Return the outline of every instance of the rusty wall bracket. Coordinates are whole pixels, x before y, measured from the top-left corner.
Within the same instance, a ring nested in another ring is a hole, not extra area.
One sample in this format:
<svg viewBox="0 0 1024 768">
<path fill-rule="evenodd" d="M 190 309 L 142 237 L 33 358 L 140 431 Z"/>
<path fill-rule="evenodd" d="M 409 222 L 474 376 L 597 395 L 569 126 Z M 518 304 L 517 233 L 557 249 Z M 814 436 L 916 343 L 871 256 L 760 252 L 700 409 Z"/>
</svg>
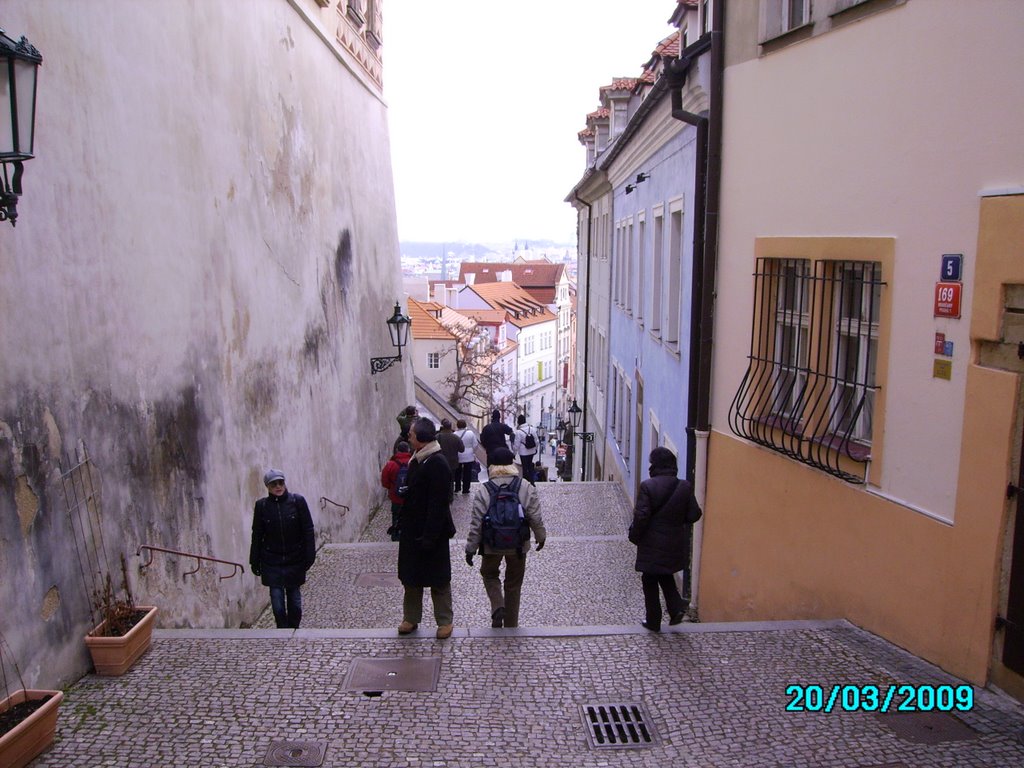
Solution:
<svg viewBox="0 0 1024 768">
<path fill-rule="evenodd" d="M 140 572 L 152 564 L 153 552 L 160 552 L 196 559 L 195 568 L 184 573 L 182 577 L 197 573 L 200 569 L 202 562 L 206 561 L 230 565 L 234 568 L 229 575 L 223 576 L 219 575 L 219 581 L 234 577 L 240 572 L 245 573 L 245 567 L 239 563 L 197 554 L 185 552 L 144 544 L 138 548 L 137 556 L 141 556 L 144 549 L 148 554 L 148 559 L 139 565 Z"/>
</svg>

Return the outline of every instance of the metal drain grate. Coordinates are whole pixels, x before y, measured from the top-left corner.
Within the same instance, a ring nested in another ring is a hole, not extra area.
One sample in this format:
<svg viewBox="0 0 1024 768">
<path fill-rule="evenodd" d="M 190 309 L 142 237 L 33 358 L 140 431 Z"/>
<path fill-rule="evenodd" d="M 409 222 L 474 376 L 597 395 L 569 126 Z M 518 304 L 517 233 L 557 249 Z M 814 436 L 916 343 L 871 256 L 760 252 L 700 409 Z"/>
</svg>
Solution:
<svg viewBox="0 0 1024 768">
<path fill-rule="evenodd" d="M 374 588 L 379 587 L 388 588 L 401 586 L 401 583 L 396 574 L 392 573 L 374 572 L 360 573 L 355 580 L 355 586 L 366 588 Z"/>
<path fill-rule="evenodd" d="M 272 742 L 265 757 L 263 765 L 269 767 L 290 766 L 300 768 L 316 768 L 322 765 L 324 760 L 328 742 L 304 741 L 283 741 L 279 742 Z"/>
<path fill-rule="evenodd" d="M 878 715 L 879 720 L 894 732 L 897 737 L 910 742 L 933 745 L 944 742 L 972 740 L 978 738 L 980 734 L 952 715 L 938 712 L 915 712 Z"/>
<path fill-rule="evenodd" d="M 440 671 L 441 657 L 400 657 L 392 658 L 364 657 L 353 659 L 343 686 L 345 691 L 360 692 L 405 691 L 410 692 L 436 692 Z"/>
<path fill-rule="evenodd" d="M 637 748 L 651 746 L 657 741 L 644 705 L 640 703 L 601 703 L 581 706 L 581 715 L 587 731 L 587 738 L 591 748 Z"/>
</svg>

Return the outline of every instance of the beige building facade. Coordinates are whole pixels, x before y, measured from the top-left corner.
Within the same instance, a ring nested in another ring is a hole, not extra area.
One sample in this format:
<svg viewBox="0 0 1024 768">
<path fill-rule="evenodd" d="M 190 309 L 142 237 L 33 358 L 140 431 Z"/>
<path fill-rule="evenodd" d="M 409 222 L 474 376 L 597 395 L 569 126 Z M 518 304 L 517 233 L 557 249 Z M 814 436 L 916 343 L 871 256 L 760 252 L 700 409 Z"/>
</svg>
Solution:
<svg viewBox="0 0 1024 768">
<path fill-rule="evenodd" d="M 725 3 L 724 129 L 710 449 L 700 582 L 702 620 L 846 618 L 977 684 L 993 680 L 1024 696 L 1024 662 L 1009 667 L 1003 648 L 1024 606 L 1024 524 L 1006 486 L 1019 484 L 1022 367 L 1017 352 L 1024 261 L 1020 249 L 1024 211 L 1024 104 L 1018 76 L 1024 67 L 1024 5 L 993 0 L 965 4 L 952 0 Z M 1024 632 L 1017 626 L 1018 657 L 1024 660 Z"/>
</svg>

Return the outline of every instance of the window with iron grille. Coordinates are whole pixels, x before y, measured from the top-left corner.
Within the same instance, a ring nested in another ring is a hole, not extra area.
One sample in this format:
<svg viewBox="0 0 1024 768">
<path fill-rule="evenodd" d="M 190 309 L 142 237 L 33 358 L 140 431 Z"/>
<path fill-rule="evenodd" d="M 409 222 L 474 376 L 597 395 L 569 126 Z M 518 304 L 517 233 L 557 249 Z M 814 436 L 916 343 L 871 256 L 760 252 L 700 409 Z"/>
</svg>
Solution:
<svg viewBox="0 0 1024 768">
<path fill-rule="evenodd" d="M 733 433 L 851 482 L 863 483 L 863 467 L 870 461 L 875 407 L 882 280 L 881 263 L 873 261 L 815 260 L 792 258 L 758 258 L 755 276 L 754 310 L 748 367 L 735 396 L 728 416 Z"/>
</svg>

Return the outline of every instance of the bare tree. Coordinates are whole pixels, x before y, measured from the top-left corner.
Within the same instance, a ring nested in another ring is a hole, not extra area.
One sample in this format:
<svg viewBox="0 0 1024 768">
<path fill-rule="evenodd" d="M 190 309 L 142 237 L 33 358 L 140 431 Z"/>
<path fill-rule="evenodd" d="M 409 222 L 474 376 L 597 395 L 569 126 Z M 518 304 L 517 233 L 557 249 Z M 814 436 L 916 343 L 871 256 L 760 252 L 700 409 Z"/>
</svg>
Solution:
<svg viewBox="0 0 1024 768">
<path fill-rule="evenodd" d="M 456 346 L 442 354 L 446 356 L 455 352 L 456 358 L 453 372 L 440 382 L 451 406 L 459 412 L 478 419 L 486 420 L 496 398 L 500 399 L 509 387 L 509 381 L 500 364 L 502 356 L 491 343 L 488 334 L 474 323 L 470 326 L 445 325 L 459 340 Z M 506 402 L 509 396 L 506 392 Z"/>
</svg>

